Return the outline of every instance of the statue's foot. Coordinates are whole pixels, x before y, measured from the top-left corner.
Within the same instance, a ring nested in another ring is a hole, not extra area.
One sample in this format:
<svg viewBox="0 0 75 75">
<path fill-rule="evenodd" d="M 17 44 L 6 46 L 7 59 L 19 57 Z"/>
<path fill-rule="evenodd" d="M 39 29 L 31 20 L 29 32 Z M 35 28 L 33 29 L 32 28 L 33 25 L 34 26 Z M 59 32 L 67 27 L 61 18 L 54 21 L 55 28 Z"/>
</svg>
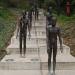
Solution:
<svg viewBox="0 0 75 75">
<path fill-rule="evenodd" d="M 22 58 L 22 54 L 20 54 L 21 59 Z"/>
<path fill-rule="evenodd" d="M 49 70 L 48 75 L 51 75 L 51 71 L 50 72 Z"/>
<path fill-rule="evenodd" d="M 25 54 L 24 53 L 23 58 L 26 58 Z"/>
<path fill-rule="evenodd" d="M 54 75 L 56 75 L 54 71 L 53 74 Z"/>
</svg>

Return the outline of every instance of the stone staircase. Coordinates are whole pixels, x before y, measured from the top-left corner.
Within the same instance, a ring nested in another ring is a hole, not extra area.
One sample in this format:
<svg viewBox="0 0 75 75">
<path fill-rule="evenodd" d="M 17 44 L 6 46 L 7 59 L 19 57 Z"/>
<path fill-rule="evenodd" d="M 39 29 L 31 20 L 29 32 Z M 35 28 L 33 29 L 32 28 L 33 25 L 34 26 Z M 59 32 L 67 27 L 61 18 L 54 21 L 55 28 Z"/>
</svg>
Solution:
<svg viewBox="0 0 75 75">
<path fill-rule="evenodd" d="M 22 75 L 28 74 L 29 75 L 47 75 L 48 71 L 47 72 L 48 68 L 48 58 L 47 54 L 46 39 L 46 26 L 45 22 L 46 24 L 45 16 L 40 13 L 39 21 L 34 22 L 33 20 L 33 24 L 31 33 L 31 37 L 30 41 L 28 35 L 27 38 L 27 45 L 26 56 L 25 58 L 21 58 L 19 52 L 19 39 L 16 39 L 16 32 L 14 32 L 14 36 L 11 39 L 11 44 L 7 47 L 6 52 L 7 50 L 7 55 L 1 60 L 0 65 L 0 73 L 3 75 L 14 75 L 12 74 L 16 75 L 16 72 L 19 75 L 21 75 L 22 72 Z M 59 40 L 58 43 L 58 50 L 57 61 L 56 74 L 67 75 L 65 74 L 69 75 L 73 75 L 75 72 L 75 58 L 70 55 L 70 48 L 67 46 L 63 44 L 64 51 L 62 55 L 60 52 L 59 45 Z M 5 73 L 5 74 L 3 73 L 4 71 Z"/>
</svg>

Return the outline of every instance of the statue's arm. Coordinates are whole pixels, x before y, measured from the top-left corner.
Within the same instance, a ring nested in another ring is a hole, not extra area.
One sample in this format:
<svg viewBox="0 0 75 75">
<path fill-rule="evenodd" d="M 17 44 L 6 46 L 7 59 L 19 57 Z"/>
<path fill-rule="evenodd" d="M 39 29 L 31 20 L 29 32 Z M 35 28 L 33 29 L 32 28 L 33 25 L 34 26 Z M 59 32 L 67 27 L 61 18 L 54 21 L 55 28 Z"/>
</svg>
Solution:
<svg viewBox="0 0 75 75">
<path fill-rule="evenodd" d="M 29 32 L 30 32 L 30 28 L 31 30 L 29 20 L 27 20 L 27 27 Z"/>
<path fill-rule="evenodd" d="M 18 19 L 16 27 L 17 31 L 15 32 L 17 33 L 16 37 L 17 39 L 18 35 L 20 28 L 20 19 Z"/>
<path fill-rule="evenodd" d="M 31 35 L 30 31 L 31 33 L 31 27 L 29 21 L 27 21 L 27 26 L 29 33 L 28 37 L 29 35 L 29 40 L 31 36 Z"/>
<path fill-rule="evenodd" d="M 60 48 L 61 52 L 63 52 L 63 48 L 62 43 L 61 31 L 59 27 L 58 29 L 58 35 L 60 44 Z"/>
</svg>

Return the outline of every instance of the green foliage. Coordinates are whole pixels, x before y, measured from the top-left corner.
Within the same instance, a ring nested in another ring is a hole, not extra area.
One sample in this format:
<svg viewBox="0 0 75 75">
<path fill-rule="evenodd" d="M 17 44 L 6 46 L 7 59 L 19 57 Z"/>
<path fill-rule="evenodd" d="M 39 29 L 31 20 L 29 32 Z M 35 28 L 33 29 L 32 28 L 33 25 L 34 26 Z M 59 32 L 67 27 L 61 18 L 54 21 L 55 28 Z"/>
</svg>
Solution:
<svg viewBox="0 0 75 75">
<path fill-rule="evenodd" d="M 5 49 L 6 46 L 8 42 L 11 37 L 12 33 L 15 29 L 15 25 L 16 27 L 14 19 L 8 10 L 3 9 L 1 10 L 0 11 L 0 50 Z"/>
<path fill-rule="evenodd" d="M 69 17 L 68 17 L 64 15 L 62 15 L 58 16 L 58 23 L 62 30 L 63 38 L 67 40 L 65 40 L 65 45 L 66 43 L 69 47 L 70 45 L 71 51 L 71 53 L 74 57 L 75 55 L 75 14 L 73 15 Z"/>
<path fill-rule="evenodd" d="M 22 8 L 27 10 L 31 7 L 29 3 L 31 2 L 34 3 L 33 1 L 35 0 L 1 0 L 0 3 L 0 5 L 2 5 L 6 7 L 6 6 L 11 7 L 15 7 Z M 55 11 L 56 8 L 57 10 L 56 4 L 56 0 L 38 0 L 38 2 L 37 2 L 40 8 L 41 7 L 47 8 L 48 5 L 51 5 Z M 60 0 L 61 2 L 61 7 L 62 11 L 65 11 L 66 1 L 67 0 Z M 70 0 L 71 2 L 71 9 L 73 13 L 75 10 L 75 0 Z"/>
<path fill-rule="evenodd" d="M 21 9 L 26 9 L 27 11 L 30 7 L 29 3 L 25 0 L 21 0 L 19 6 Z"/>
</svg>

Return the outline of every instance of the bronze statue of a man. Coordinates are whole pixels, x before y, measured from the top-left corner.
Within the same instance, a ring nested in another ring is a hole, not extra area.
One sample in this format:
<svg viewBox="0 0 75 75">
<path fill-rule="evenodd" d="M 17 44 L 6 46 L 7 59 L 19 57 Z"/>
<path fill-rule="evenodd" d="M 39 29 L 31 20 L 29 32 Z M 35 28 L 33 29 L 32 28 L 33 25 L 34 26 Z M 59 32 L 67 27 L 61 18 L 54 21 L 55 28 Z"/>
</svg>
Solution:
<svg viewBox="0 0 75 75">
<path fill-rule="evenodd" d="M 35 5 L 35 20 L 38 20 L 39 14 L 39 10 L 37 5 Z"/>
<path fill-rule="evenodd" d="M 53 53 L 53 75 L 55 75 L 56 62 L 57 48 L 57 35 L 59 38 L 60 43 L 60 47 L 61 53 L 63 51 L 62 42 L 60 28 L 58 27 L 56 27 L 56 19 L 57 21 L 56 17 L 52 17 L 52 27 L 48 26 L 47 25 L 48 35 L 48 46 L 47 50 L 48 56 L 48 67 L 49 75 L 51 75 L 51 61 L 52 51 Z"/>
<path fill-rule="evenodd" d="M 32 19 L 33 13 L 32 15 L 33 10 L 31 8 L 28 12 L 28 16 L 30 27 L 31 29 L 32 27 Z"/>
<path fill-rule="evenodd" d="M 46 36 L 47 40 L 46 38 L 47 47 L 48 49 L 48 31 L 47 27 L 50 26 L 51 28 L 52 24 L 52 16 L 53 18 L 52 11 L 52 7 L 50 7 L 52 6 L 48 7 L 47 11 L 46 20 Z"/>
<path fill-rule="evenodd" d="M 30 27 L 28 18 L 27 13 L 28 12 L 24 12 L 23 11 L 22 16 L 19 20 L 18 26 L 17 33 L 19 32 L 19 36 L 20 48 L 20 53 L 21 57 L 23 52 L 25 57 L 26 51 L 26 43 L 27 31 L 27 27 L 29 31 L 30 34 Z M 23 46 L 24 48 L 23 49 L 25 50 L 22 50 L 22 44 L 25 46 Z M 24 43 L 22 43 L 22 42 L 23 42 Z"/>
</svg>

